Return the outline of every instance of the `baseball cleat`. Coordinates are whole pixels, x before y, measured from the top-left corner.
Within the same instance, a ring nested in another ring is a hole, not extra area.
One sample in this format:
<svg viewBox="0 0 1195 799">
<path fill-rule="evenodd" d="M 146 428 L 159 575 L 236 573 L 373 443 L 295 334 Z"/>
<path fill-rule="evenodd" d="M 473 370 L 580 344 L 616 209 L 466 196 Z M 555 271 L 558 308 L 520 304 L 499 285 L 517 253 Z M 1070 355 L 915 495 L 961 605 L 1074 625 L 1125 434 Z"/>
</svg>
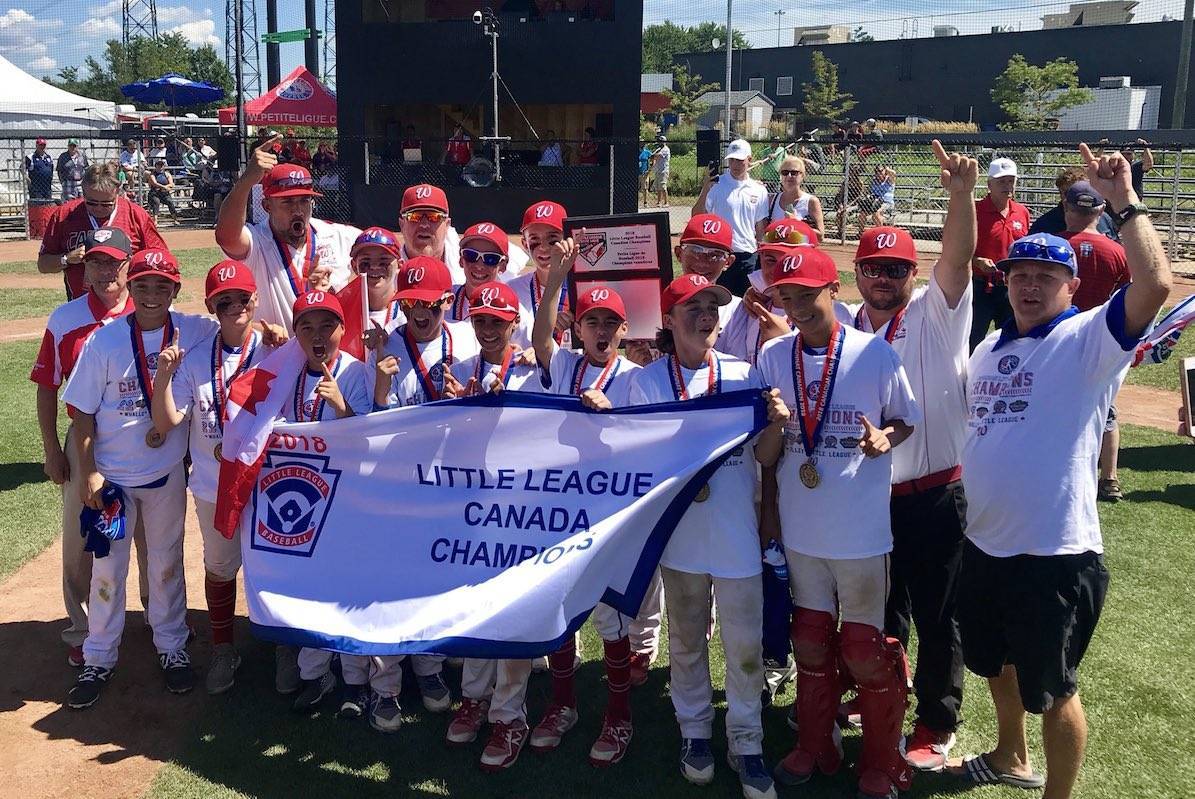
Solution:
<svg viewBox="0 0 1195 799">
<path fill-rule="evenodd" d="M 171 652 L 159 653 L 159 661 L 164 673 L 167 688 L 171 693 L 180 694 L 188 693 L 194 688 L 195 677 L 191 665 L 189 655 L 185 649 L 179 649 Z"/>
<path fill-rule="evenodd" d="M 446 735 L 446 741 L 451 744 L 458 745 L 470 743 L 475 740 L 481 727 L 485 722 L 488 715 L 489 705 L 488 700 L 478 700 L 463 698 L 460 707 L 454 715 L 448 727 Z"/>
<path fill-rule="evenodd" d="M 904 756 L 909 765 L 920 771 L 939 772 L 944 769 L 949 752 L 956 742 L 956 737 L 953 732 L 942 733 L 936 732 L 918 721 L 911 735 L 905 738 L 902 744 Z"/>
<path fill-rule="evenodd" d="M 552 705 L 546 712 L 543 718 L 531 733 L 530 742 L 531 749 L 538 752 L 545 752 L 550 751 L 558 747 L 564 735 L 575 726 L 579 717 L 577 709 L 560 705 Z"/>
<path fill-rule="evenodd" d="M 390 733 L 397 732 L 402 725 L 401 708 L 396 697 L 377 697 L 369 716 L 369 724 L 374 730 L 384 733 Z"/>
<path fill-rule="evenodd" d="M 298 647 L 279 645 L 275 648 L 275 685 L 277 693 L 284 695 L 295 694 L 302 686 L 302 682 L 297 661 Z"/>
<path fill-rule="evenodd" d="M 362 717 L 370 706 L 370 691 L 366 685 L 355 685 L 346 683 L 341 687 L 339 707 L 337 714 L 339 718 L 353 719 Z"/>
<path fill-rule="evenodd" d="M 682 740 L 682 746 L 680 762 L 682 774 L 686 780 L 697 785 L 708 785 L 714 780 L 715 766 L 714 759 L 708 739 L 687 738 Z"/>
<path fill-rule="evenodd" d="M 482 754 L 479 765 L 484 771 L 495 772 L 509 768 L 516 761 L 530 732 L 525 722 L 517 721 L 511 723 L 497 722 L 492 725 L 489 738 Z"/>
<path fill-rule="evenodd" d="M 651 657 L 649 653 L 635 652 L 631 654 L 629 667 L 630 673 L 629 681 L 631 686 L 641 686 L 646 683 L 649 677 L 649 672 L 651 664 Z"/>
<path fill-rule="evenodd" d="M 631 719 L 612 719 L 608 716 L 604 718 L 601 733 L 589 751 L 589 762 L 596 767 L 608 767 L 620 762 L 628 751 L 633 732 Z"/>
<path fill-rule="evenodd" d="M 336 688 L 337 678 L 329 671 L 317 678 L 305 681 L 304 686 L 292 704 L 293 711 L 306 712 L 316 709 L 322 700 Z"/>
<path fill-rule="evenodd" d="M 76 682 L 75 686 L 70 689 L 68 696 L 68 706 L 73 709 L 81 709 L 89 707 L 98 700 L 103 686 L 108 682 L 115 670 L 97 666 L 84 666 Z"/>
<path fill-rule="evenodd" d="M 205 681 L 206 690 L 209 695 L 216 695 L 226 692 L 233 686 L 235 679 L 235 673 L 241 663 L 241 659 L 231 643 L 217 644 L 213 649 L 212 660 Z"/>
<path fill-rule="evenodd" d="M 431 712 L 444 712 L 451 708 L 452 700 L 451 694 L 440 673 L 424 676 L 417 676 L 417 682 L 425 709 Z"/>
<path fill-rule="evenodd" d="M 773 779 L 761 755 L 740 755 L 728 754 L 728 765 L 738 774 L 744 799 L 776 799 L 776 792 Z"/>
</svg>

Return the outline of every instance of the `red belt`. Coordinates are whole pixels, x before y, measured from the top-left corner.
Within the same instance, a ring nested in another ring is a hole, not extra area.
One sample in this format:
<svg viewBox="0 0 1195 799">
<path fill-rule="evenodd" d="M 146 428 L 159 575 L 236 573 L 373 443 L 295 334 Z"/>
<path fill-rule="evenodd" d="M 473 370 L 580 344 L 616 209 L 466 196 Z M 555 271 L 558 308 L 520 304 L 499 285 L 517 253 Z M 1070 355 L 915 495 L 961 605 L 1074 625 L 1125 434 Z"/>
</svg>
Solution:
<svg viewBox="0 0 1195 799">
<path fill-rule="evenodd" d="M 923 477 L 892 485 L 891 490 L 891 497 L 902 497 L 924 492 L 934 488 L 943 486 L 961 479 L 962 475 L 961 466 L 956 466 L 930 474 Z"/>
</svg>

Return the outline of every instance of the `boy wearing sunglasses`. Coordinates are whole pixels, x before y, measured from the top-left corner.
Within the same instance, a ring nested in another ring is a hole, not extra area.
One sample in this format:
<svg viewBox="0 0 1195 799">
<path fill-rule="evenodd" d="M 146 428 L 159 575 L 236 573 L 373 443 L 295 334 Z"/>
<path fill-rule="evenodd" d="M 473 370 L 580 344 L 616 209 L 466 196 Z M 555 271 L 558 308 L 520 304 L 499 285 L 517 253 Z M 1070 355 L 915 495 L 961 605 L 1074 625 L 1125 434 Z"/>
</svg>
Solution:
<svg viewBox="0 0 1195 799">
<path fill-rule="evenodd" d="M 469 227 L 461 237 L 460 258 L 465 277 L 463 283 L 453 287 L 452 302 L 448 315 L 450 321 L 455 323 L 468 322 L 469 300 L 481 284 L 501 279 L 508 266 L 509 238 L 495 223 L 482 221 Z"/>
<path fill-rule="evenodd" d="M 522 235 L 523 246 L 529 254 L 534 268 L 509 282 L 522 309 L 522 317 L 528 321 L 522 329 L 516 332 L 515 343 L 522 348 L 531 348 L 530 332 L 530 320 L 534 319 L 545 291 L 552 260 L 553 245 L 563 239 L 563 223 L 568 213 L 560 203 L 545 200 L 533 204 L 525 210 L 520 230 Z M 571 348 L 571 329 L 573 321 L 573 314 L 568 302 L 568 290 L 566 281 L 557 300 L 557 315 L 554 339 L 567 349 Z"/>
<path fill-rule="evenodd" d="M 962 701 L 963 677 L 959 636 L 955 614 L 957 583 L 965 525 L 966 499 L 959 466 L 967 415 L 965 384 L 972 308 L 970 266 L 976 240 L 976 215 L 971 196 L 979 175 L 976 160 L 957 154 L 948 154 L 936 140 L 932 146 L 949 199 L 940 255 L 925 287 L 916 287 L 918 257 L 910 233 L 896 227 L 873 227 L 862 233 L 855 256 L 856 280 L 863 302 L 837 306 L 841 322 L 884 338 L 900 357 L 926 419 L 893 454 L 891 512 L 893 545 L 884 629 L 907 647 L 910 630 L 915 624 L 919 643 L 914 683 L 917 705 L 913 730 L 906 740 L 905 755 L 910 765 L 921 770 L 941 771 L 954 741 Z"/>
<path fill-rule="evenodd" d="M 451 224 L 448 201 L 445 192 L 440 188 L 426 183 L 408 187 L 402 195 L 399 217 L 399 230 L 403 240 L 399 260 L 403 262 L 420 255 L 434 258 L 446 263 L 453 284 L 462 284 L 466 279 L 459 261 L 460 240 Z"/>
</svg>

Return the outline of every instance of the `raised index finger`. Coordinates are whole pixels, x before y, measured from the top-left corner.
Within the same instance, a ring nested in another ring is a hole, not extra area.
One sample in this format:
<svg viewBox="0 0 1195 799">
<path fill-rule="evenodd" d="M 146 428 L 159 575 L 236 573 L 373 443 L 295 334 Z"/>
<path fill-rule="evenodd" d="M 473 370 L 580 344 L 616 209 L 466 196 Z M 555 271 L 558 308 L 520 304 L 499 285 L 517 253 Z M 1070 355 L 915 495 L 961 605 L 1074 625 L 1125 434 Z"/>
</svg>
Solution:
<svg viewBox="0 0 1195 799">
<path fill-rule="evenodd" d="M 948 163 L 948 155 L 939 139 L 935 139 L 931 141 L 931 148 L 940 165 L 945 168 Z"/>
<path fill-rule="evenodd" d="M 1091 151 L 1089 147 L 1084 141 L 1079 144 L 1079 152 L 1085 164 L 1089 164 L 1097 160 Z"/>
</svg>

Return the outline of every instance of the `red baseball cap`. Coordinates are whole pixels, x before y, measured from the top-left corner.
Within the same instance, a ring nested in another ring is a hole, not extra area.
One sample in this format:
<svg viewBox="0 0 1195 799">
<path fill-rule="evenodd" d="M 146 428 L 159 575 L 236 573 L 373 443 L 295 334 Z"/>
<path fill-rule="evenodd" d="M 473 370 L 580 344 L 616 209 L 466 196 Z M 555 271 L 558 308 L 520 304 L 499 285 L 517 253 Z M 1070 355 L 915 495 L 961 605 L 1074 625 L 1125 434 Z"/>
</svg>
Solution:
<svg viewBox="0 0 1195 799">
<path fill-rule="evenodd" d="M 505 256 L 509 256 L 509 237 L 493 222 L 479 222 L 469 227 L 460 237 L 460 243 L 462 247 L 468 239 L 480 239 L 490 242 L 499 248 L 500 252 Z"/>
<path fill-rule="evenodd" d="M 142 250 L 134 254 L 129 267 L 127 280 L 131 281 L 137 278 L 156 275 L 166 278 L 177 284 L 181 284 L 181 276 L 176 259 L 169 250 L 154 248 Z"/>
<path fill-rule="evenodd" d="M 667 314 L 674 306 L 685 302 L 702 291 L 713 291 L 718 298 L 718 305 L 728 305 L 732 300 L 732 294 L 728 289 L 711 282 L 704 276 L 697 274 L 686 274 L 673 280 L 664 291 L 661 297 L 661 309 L 663 314 Z"/>
<path fill-rule="evenodd" d="M 545 224 L 563 233 L 563 222 L 567 215 L 566 209 L 561 205 L 553 201 L 546 200 L 537 202 L 528 207 L 524 213 L 520 230 L 524 230 L 532 224 Z"/>
<path fill-rule="evenodd" d="M 875 259 L 890 259 L 903 261 L 915 267 L 918 262 L 916 249 L 911 234 L 900 228 L 888 226 L 871 227 L 864 231 L 859 240 L 854 260 L 857 263 Z"/>
<path fill-rule="evenodd" d="M 395 295 L 398 300 L 418 300 L 431 303 L 437 302 L 452 291 L 452 279 L 447 265 L 442 261 L 430 256 L 417 256 L 404 262 L 398 278 L 398 290 Z"/>
<path fill-rule="evenodd" d="M 714 247 L 728 252 L 732 251 L 732 232 L 730 223 L 715 214 L 696 214 L 690 219 L 680 237 L 680 243 L 694 243 Z"/>
<path fill-rule="evenodd" d="M 39 146 L 47 144 L 47 140 L 44 138 L 37 138 L 35 144 Z"/>
<path fill-rule="evenodd" d="M 627 318 L 624 302 L 616 290 L 603 284 L 596 284 L 586 288 L 583 292 L 578 292 L 576 308 L 576 319 L 580 320 L 591 311 L 599 309 L 607 309 L 617 314 L 624 322 Z"/>
<path fill-rule="evenodd" d="M 789 218 L 783 218 L 771 222 L 765 230 L 759 249 L 770 248 L 786 249 L 795 246 L 817 246 L 819 242 L 818 235 L 814 229 L 803 221 Z"/>
<path fill-rule="evenodd" d="M 263 188 L 264 196 L 269 198 L 278 197 L 307 196 L 317 197 L 323 195 L 313 189 L 314 184 L 310 171 L 304 167 L 291 163 L 275 165 L 263 180 Z"/>
<path fill-rule="evenodd" d="M 791 248 L 777 265 L 771 287 L 788 284 L 812 287 L 821 287 L 839 280 L 837 269 L 831 256 L 821 250 L 811 247 Z"/>
<path fill-rule="evenodd" d="M 508 284 L 498 281 L 490 281 L 479 285 L 470 298 L 469 316 L 482 315 L 490 315 L 508 322 L 517 318 L 519 314 L 519 303 L 515 293 Z"/>
<path fill-rule="evenodd" d="M 256 290 L 255 280 L 249 267 L 239 261 L 231 259 L 226 259 L 216 264 L 209 270 L 205 282 L 205 299 L 209 300 L 221 292 L 232 290 L 242 290 L 253 294 Z"/>
<path fill-rule="evenodd" d="M 448 213 L 449 209 L 448 202 L 445 192 L 441 188 L 428 184 L 419 184 L 410 187 L 405 190 L 402 196 L 400 208 L 400 213 L 419 208 L 437 210 Z"/>
<path fill-rule="evenodd" d="M 368 228 L 361 232 L 354 242 L 350 250 L 350 257 L 355 257 L 362 248 L 373 246 L 383 248 L 391 255 L 398 259 L 400 245 L 397 236 L 392 232 L 384 228 L 375 226 Z"/>
<path fill-rule="evenodd" d="M 302 293 L 297 298 L 292 307 L 292 324 L 296 324 L 303 313 L 314 310 L 326 310 L 336 315 L 343 325 L 344 315 L 342 306 L 335 294 L 330 291 L 314 290 Z"/>
</svg>

